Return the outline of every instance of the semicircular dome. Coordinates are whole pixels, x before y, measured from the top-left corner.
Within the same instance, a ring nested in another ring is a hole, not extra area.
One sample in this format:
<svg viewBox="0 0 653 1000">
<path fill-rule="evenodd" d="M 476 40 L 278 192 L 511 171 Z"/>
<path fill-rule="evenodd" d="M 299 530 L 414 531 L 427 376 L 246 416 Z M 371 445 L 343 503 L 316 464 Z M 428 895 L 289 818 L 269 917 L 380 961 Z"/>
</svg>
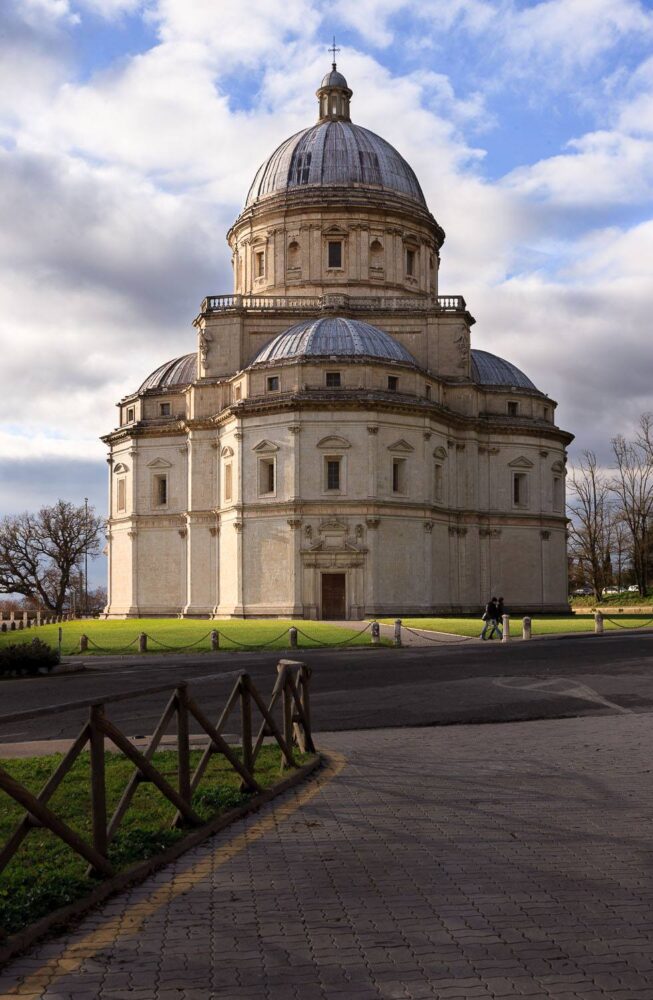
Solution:
<svg viewBox="0 0 653 1000">
<path fill-rule="evenodd" d="M 139 388 L 139 393 L 149 390 L 164 389 L 189 385 L 197 378 L 197 353 L 190 353 L 167 362 L 158 368 L 146 378 Z"/>
<path fill-rule="evenodd" d="M 481 385 L 514 387 L 528 389 L 540 392 L 534 384 L 523 372 L 510 362 L 498 356 L 482 350 L 472 349 L 471 354 L 471 371 L 473 381 Z"/>
<path fill-rule="evenodd" d="M 261 198 L 286 190 L 299 190 L 306 187 L 338 186 L 372 188 L 397 193 L 426 207 L 425 199 L 415 173 L 403 157 L 385 140 L 369 130 L 345 120 L 320 122 L 292 136 L 279 146 L 258 170 L 247 196 L 246 207 Z"/>
<path fill-rule="evenodd" d="M 377 358 L 417 365 L 416 361 L 408 351 L 388 334 L 374 326 L 360 321 L 336 317 L 324 317 L 300 322 L 278 335 L 257 354 L 252 364 L 290 359 L 305 356 L 326 357 L 347 357 L 352 356 Z"/>
</svg>

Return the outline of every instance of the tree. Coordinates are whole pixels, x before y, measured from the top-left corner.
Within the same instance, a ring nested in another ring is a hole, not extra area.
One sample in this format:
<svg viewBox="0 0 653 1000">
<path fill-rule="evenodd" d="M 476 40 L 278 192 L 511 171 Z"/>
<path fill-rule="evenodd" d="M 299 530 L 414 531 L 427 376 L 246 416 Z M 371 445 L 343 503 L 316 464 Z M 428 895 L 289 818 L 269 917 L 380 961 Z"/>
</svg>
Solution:
<svg viewBox="0 0 653 1000">
<path fill-rule="evenodd" d="M 597 600 L 601 598 L 602 592 L 608 581 L 609 565 L 609 555 L 613 520 L 608 482 L 598 466 L 595 454 L 591 451 L 584 451 L 582 455 L 578 467 L 573 469 L 569 480 L 570 546 L 573 555 L 582 567 Z"/>
<path fill-rule="evenodd" d="M 631 539 L 633 568 L 637 585 L 642 596 L 647 594 L 651 520 L 653 516 L 653 413 L 642 414 L 639 423 L 639 429 L 633 441 L 628 441 L 620 434 L 612 442 L 617 467 L 616 474 L 610 485 L 611 491 L 617 499 L 620 516 L 627 526 Z"/>
<path fill-rule="evenodd" d="M 103 523 L 91 506 L 86 510 L 84 505 L 78 507 L 60 499 L 53 507 L 42 507 L 36 515 L 26 512 L 19 515 L 6 517 L 0 521 L 0 593 L 15 593 L 34 601 L 55 614 L 61 615 L 76 564 L 86 551 L 90 557 L 98 553 Z"/>
</svg>

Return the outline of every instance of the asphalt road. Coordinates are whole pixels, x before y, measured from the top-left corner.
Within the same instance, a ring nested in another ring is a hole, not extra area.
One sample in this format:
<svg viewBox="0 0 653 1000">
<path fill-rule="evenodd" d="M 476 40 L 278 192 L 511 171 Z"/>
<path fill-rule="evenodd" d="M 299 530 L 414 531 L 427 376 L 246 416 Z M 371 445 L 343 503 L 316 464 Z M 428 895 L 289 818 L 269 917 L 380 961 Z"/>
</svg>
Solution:
<svg viewBox="0 0 653 1000">
<path fill-rule="evenodd" d="M 575 636 L 510 644 L 473 642 L 396 650 L 391 648 L 301 651 L 301 658 L 313 667 L 312 706 L 314 730 L 325 731 L 478 722 L 487 722 L 650 711 L 653 706 L 653 631 L 639 633 Z M 240 671 L 248 671 L 263 694 L 270 693 L 280 653 L 222 653 L 93 660 L 86 672 L 25 680 L 6 680 L 0 683 L 0 715 L 104 696 L 187 680 L 197 700 L 212 719 L 216 719 Z M 17 722 L 0 722 L 0 743 L 75 737 L 87 710 L 55 711 L 47 717 Z M 166 702 L 165 693 L 112 704 L 107 714 L 130 736 L 150 735 Z"/>
</svg>

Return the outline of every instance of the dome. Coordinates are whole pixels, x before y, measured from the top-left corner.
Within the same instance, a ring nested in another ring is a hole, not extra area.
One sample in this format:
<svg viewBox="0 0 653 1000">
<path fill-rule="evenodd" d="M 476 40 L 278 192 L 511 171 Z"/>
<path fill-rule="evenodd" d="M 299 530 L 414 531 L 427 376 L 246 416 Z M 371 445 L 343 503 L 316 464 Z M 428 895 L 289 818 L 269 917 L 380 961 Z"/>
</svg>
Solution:
<svg viewBox="0 0 653 1000">
<path fill-rule="evenodd" d="M 277 361 L 307 356 L 369 357 L 418 365 L 413 356 L 387 333 L 365 322 L 337 317 L 329 317 L 302 321 L 277 336 L 262 349 L 253 360 L 252 364 Z"/>
<path fill-rule="evenodd" d="M 540 392 L 529 378 L 519 369 L 515 365 L 500 357 L 485 351 L 473 349 L 471 353 L 471 360 L 472 378 L 478 385 L 501 386 L 528 389 Z"/>
<path fill-rule="evenodd" d="M 150 390 L 162 390 L 190 385 L 197 377 L 197 353 L 191 353 L 167 362 L 158 368 L 143 382 L 138 391 L 140 393 Z"/>
<path fill-rule="evenodd" d="M 321 84 L 321 88 L 339 87 L 345 89 L 349 89 L 345 77 L 339 72 L 337 70 L 334 65 L 331 71 L 324 76 Z"/>
<path fill-rule="evenodd" d="M 426 208 L 426 202 L 415 173 L 403 157 L 385 140 L 373 132 L 344 119 L 321 121 L 289 138 L 278 147 L 259 169 L 248 193 L 246 205 L 251 205 L 258 199 L 280 192 L 303 188 L 336 186 L 372 188 L 399 194 Z"/>
</svg>

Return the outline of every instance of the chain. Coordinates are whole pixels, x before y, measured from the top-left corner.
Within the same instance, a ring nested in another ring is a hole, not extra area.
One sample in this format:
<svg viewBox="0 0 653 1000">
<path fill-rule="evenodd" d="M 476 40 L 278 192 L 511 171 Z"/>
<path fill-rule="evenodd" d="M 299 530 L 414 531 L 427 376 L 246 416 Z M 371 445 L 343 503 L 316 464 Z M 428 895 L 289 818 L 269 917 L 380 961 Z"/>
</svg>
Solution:
<svg viewBox="0 0 653 1000">
<path fill-rule="evenodd" d="M 217 634 L 229 642 L 246 649 L 262 649 L 279 641 L 285 635 L 289 632 L 289 629 L 285 629 L 280 635 L 273 639 L 267 640 L 259 644 L 243 643 L 221 632 Z"/>
<path fill-rule="evenodd" d="M 328 647 L 332 647 L 344 645 L 364 634 L 371 628 L 372 623 L 370 622 L 366 627 L 359 632 L 342 640 L 333 642 L 326 642 L 310 636 L 300 629 L 296 629 L 297 633 L 308 639 L 309 641 L 314 642 L 321 646 Z"/>
<path fill-rule="evenodd" d="M 147 634 L 147 638 L 163 648 L 170 650 L 176 650 L 181 651 L 194 648 L 207 639 L 211 634 L 211 630 L 194 642 L 192 643 L 180 646 L 165 644 L 151 635 Z"/>
<path fill-rule="evenodd" d="M 653 618 L 641 624 L 637 625 L 624 625 L 617 621 L 611 618 L 604 617 L 604 621 L 607 621 L 620 628 L 625 629 L 639 629 L 649 627 L 653 622 Z"/>
<path fill-rule="evenodd" d="M 458 644 L 463 642 L 470 641 L 476 637 L 473 636 L 459 637 L 453 640 L 436 638 L 428 635 L 423 635 L 422 632 L 418 632 L 402 623 L 402 628 L 422 639 L 426 639 L 428 641 L 436 643 L 451 643 Z"/>
</svg>

